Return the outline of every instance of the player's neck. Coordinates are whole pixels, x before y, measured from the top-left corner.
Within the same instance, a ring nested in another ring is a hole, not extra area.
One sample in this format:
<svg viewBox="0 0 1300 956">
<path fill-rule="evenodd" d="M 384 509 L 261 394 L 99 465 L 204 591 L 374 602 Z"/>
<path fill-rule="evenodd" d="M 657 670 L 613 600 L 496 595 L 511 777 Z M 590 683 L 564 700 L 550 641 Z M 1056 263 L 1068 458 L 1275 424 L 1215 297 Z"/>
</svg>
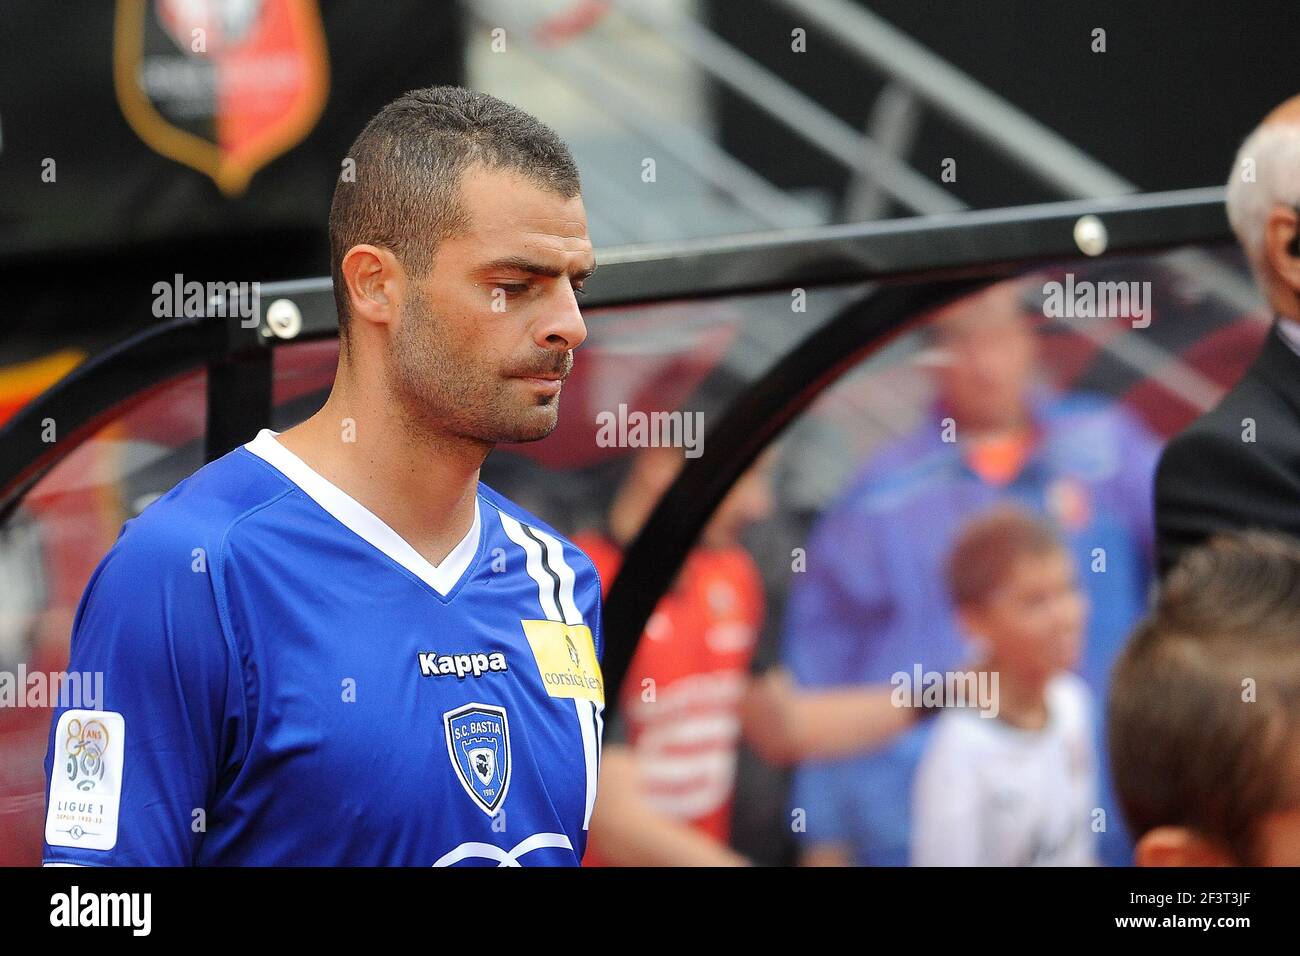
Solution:
<svg viewBox="0 0 1300 956">
<path fill-rule="evenodd" d="M 345 390 L 336 388 L 320 411 L 306 421 L 279 436 L 279 441 L 326 479 L 374 513 L 431 563 L 439 565 L 472 528 L 480 465 L 490 449 L 478 443 L 459 442 L 430 433 L 416 434 L 383 402 L 350 400 Z"/>
</svg>

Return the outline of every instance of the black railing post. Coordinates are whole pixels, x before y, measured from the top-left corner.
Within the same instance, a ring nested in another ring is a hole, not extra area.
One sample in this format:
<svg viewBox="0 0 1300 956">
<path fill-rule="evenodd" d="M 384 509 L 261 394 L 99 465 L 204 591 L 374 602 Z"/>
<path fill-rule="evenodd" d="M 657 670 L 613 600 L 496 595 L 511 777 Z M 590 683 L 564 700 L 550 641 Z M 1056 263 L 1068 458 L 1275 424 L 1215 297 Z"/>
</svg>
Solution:
<svg viewBox="0 0 1300 956">
<path fill-rule="evenodd" d="M 209 305 L 217 305 L 215 322 L 224 323 L 224 331 L 207 366 L 206 403 L 205 460 L 211 462 L 253 438 L 261 428 L 269 426 L 272 412 L 273 352 L 265 332 L 259 293 L 239 303 L 252 308 L 231 308 L 232 303 L 224 299 Z"/>
</svg>

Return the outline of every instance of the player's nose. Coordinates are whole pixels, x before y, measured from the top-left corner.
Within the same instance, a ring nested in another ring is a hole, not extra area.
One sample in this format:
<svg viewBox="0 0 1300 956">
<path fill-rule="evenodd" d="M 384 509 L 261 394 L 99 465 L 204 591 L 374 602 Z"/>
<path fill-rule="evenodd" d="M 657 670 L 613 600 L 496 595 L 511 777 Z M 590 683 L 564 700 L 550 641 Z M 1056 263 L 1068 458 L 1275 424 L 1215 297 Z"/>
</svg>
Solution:
<svg viewBox="0 0 1300 956">
<path fill-rule="evenodd" d="M 539 346 L 551 350 L 564 351 L 576 349 L 584 342 L 587 335 L 585 323 L 577 303 L 576 293 L 567 284 L 559 283 L 560 291 L 548 308 L 544 317 L 536 326 L 536 341 Z"/>
</svg>

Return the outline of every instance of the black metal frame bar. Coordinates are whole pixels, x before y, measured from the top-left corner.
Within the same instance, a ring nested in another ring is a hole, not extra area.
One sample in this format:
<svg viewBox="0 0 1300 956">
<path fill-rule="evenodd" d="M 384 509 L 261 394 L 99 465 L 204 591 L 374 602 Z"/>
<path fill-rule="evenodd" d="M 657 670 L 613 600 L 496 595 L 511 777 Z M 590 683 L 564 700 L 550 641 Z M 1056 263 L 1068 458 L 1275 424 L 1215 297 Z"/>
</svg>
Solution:
<svg viewBox="0 0 1300 956">
<path fill-rule="evenodd" d="M 272 411 L 273 363 L 272 338 L 260 314 L 257 322 L 247 326 L 240 320 L 223 319 L 214 334 L 223 329 L 226 337 L 220 353 L 209 360 L 206 396 L 205 461 L 212 461 L 254 437 L 261 428 L 269 424 Z M 255 310 L 231 309 L 226 301 L 218 300 L 220 308 L 214 310 L 217 315 L 255 315 Z"/>
<path fill-rule="evenodd" d="M 584 310 L 643 304 L 681 298 L 699 299 L 836 283 L 942 273 L 999 262 L 1060 259 L 1082 256 L 1073 236 L 1078 218 L 1091 214 L 1102 220 L 1108 234 L 1107 255 L 1140 252 L 1186 244 L 1232 240 L 1223 205 L 1223 190 L 1218 187 L 1088 201 L 1074 201 L 810 229 L 755 233 L 666 244 L 621 247 L 597 252 L 598 270 L 585 285 Z M 290 298 L 303 315 L 303 337 L 335 335 L 337 322 L 330 280 L 326 277 L 263 286 L 263 299 Z"/>
</svg>

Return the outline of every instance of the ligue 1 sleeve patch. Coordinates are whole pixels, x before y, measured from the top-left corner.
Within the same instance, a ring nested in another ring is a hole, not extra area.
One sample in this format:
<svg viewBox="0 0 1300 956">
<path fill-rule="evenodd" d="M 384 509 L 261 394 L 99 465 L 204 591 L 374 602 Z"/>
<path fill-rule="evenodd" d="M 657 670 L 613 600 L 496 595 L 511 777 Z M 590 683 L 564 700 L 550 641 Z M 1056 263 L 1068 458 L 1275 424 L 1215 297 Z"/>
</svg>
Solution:
<svg viewBox="0 0 1300 956">
<path fill-rule="evenodd" d="M 585 625 L 572 625 L 550 620 L 526 620 L 521 622 L 547 692 L 552 697 L 586 699 L 604 706 L 603 680 L 590 628 Z"/>
<path fill-rule="evenodd" d="M 125 740 L 123 715 L 117 712 L 69 710 L 62 714 L 56 727 L 45 840 L 48 845 L 101 850 L 112 850 L 117 841 Z"/>
</svg>

